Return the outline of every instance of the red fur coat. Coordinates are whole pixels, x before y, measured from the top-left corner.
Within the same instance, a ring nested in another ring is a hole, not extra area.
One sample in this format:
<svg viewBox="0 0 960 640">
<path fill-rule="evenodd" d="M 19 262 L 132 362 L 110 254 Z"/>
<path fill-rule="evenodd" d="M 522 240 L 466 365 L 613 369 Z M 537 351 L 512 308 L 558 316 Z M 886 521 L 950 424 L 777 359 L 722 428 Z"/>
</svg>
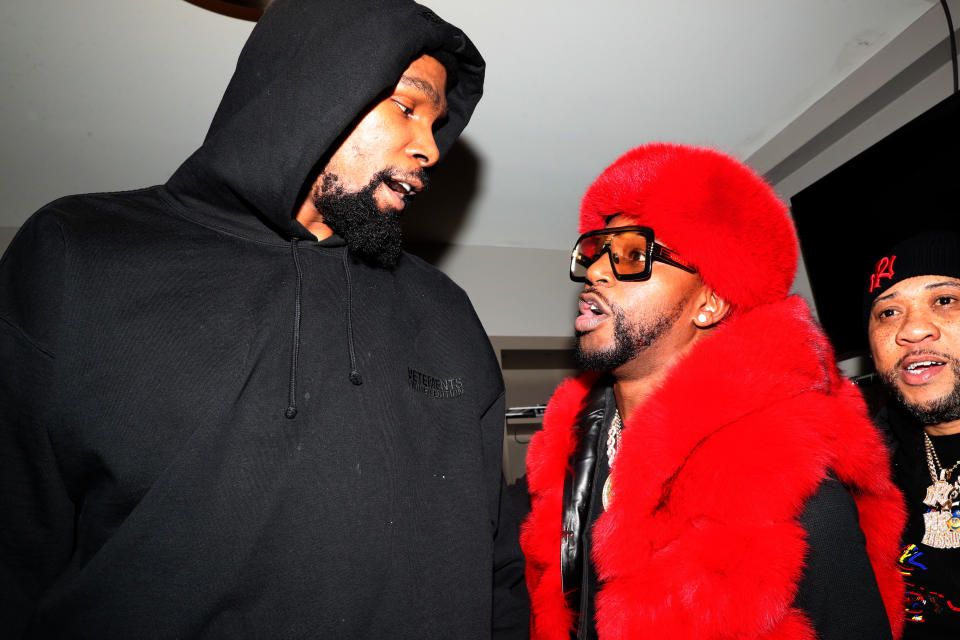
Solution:
<svg viewBox="0 0 960 640">
<path fill-rule="evenodd" d="M 814 638 L 810 622 L 792 605 L 803 566 L 805 535 L 796 518 L 830 469 L 852 491 L 870 556 L 895 638 L 902 632 L 903 584 L 895 562 L 904 516 L 902 498 L 890 481 L 887 454 L 855 387 L 839 375 L 830 347 L 801 299 L 792 297 L 739 314 L 698 344 L 676 365 L 658 391 L 627 419 L 613 475 L 617 496 L 593 528 L 593 557 L 601 584 L 597 597 L 597 629 L 600 639 Z M 522 533 L 532 605 L 534 638 L 568 640 L 573 618 L 561 590 L 562 491 L 567 462 L 575 446 L 574 422 L 596 377 L 587 375 L 562 383 L 549 403 L 542 431 L 535 435 L 527 455 L 528 479 L 534 505 Z"/>
</svg>

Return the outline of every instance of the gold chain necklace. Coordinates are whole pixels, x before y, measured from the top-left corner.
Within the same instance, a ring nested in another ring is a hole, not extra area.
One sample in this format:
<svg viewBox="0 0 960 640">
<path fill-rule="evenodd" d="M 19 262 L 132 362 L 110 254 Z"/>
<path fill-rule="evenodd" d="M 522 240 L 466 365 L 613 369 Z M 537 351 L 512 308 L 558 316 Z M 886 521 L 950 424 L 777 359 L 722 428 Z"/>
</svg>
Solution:
<svg viewBox="0 0 960 640">
<path fill-rule="evenodd" d="M 607 440 L 606 449 L 609 471 L 602 492 L 602 506 L 606 511 L 612 502 L 614 493 L 612 479 L 614 462 L 620 445 L 623 425 L 619 410 L 617 409 L 607 435 Z"/>
<path fill-rule="evenodd" d="M 923 432 L 928 470 L 933 484 L 927 488 L 926 496 L 922 502 L 932 508 L 924 514 L 925 532 L 922 543 L 933 548 L 960 548 L 960 473 L 953 483 L 949 482 L 949 478 L 960 465 L 960 459 L 948 469 L 943 467 L 928 434 Z"/>
</svg>

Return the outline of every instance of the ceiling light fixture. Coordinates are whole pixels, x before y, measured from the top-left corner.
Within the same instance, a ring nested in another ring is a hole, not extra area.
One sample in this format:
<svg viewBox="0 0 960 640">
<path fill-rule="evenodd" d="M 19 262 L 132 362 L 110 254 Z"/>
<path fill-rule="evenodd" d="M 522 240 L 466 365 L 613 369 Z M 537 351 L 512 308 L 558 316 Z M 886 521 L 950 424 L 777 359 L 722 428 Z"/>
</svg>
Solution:
<svg viewBox="0 0 960 640">
<path fill-rule="evenodd" d="M 188 2 L 202 8 L 224 15 L 235 18 L 254 21 L 258 20 L 268 5 L 271 4 L 272 0 L 185 0 Z"/>
</svg>

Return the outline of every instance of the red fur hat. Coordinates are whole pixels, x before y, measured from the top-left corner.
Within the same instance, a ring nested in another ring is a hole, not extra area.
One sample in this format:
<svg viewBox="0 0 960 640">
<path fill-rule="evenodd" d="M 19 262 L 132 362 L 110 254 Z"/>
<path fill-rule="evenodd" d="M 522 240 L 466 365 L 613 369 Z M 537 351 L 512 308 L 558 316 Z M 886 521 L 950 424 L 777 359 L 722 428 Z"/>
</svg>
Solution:
<svg viewBox="0 0 960 640">
<path fill-rule="evenodd" d="M 580 233 L 604 227 L 608 218 L 616 214 L 626 215 L 637 224 L 653 228 L 656 237 L 696 267 L 702 279 L 735 307 L 745 309 L 784 298 L 792 286 L 797 264 L 797 237 L 787 209 L 764 180 L 741 162 L 715 150 L 667 143 L 650 143 L 627 152 L 606 169 L 587 190 L 581 203 Z"/>
</svg>

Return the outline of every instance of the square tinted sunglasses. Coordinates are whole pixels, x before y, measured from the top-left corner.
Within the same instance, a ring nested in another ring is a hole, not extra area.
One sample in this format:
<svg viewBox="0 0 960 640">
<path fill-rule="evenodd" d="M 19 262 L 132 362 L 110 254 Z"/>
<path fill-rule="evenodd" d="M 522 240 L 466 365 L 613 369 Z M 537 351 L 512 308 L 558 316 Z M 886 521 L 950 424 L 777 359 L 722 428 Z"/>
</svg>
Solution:
<svg viewBox="0 0 960 640">
<path fill-rule="evenodd" d="M 609 257 L 613 273 L 616 279 L 626 281 L 641 281 L 650 279 L 653 261 L 659 261 L 692 273 L 696 273 L 696 269 L 685 261 L 675 252 L 656 242 L 653 229 L 641 226 L 625 226 L 600 229 L 585 233 L 579 237 L 572 251 L 570 270 L 570 279 L 576 282 L 585 282 L 588 269 L 606 253 Z"/>
</svg>

